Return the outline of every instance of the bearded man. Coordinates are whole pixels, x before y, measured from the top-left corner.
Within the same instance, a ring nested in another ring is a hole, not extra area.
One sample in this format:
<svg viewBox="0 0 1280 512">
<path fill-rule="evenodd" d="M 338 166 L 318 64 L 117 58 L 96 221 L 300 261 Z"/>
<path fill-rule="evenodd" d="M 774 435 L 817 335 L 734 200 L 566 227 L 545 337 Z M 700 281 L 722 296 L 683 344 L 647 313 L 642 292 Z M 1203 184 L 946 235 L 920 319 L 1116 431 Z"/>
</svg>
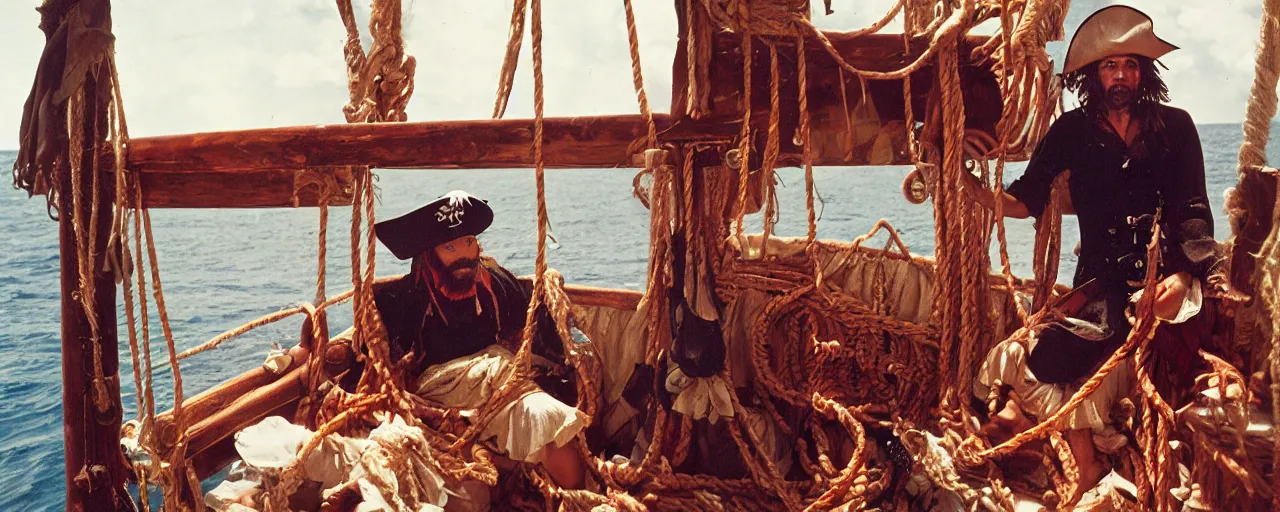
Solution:
<svg viewBox="0 0 1280 512">
<path fill-rule="evenodd" d="M 501 384 L 501 375 L 515 360 L 510 347 L 517 346 L 525 324 L 531 293 L 508 271 L 483 254 L 477 237 L 491 225 L 494 215 L 487 203 L 463 191 L 453 191 L 408 214 L 376 224 L 376 237 L 400 260 L 413 259 L 409 274 L 374 286 L 375 301 L 389 340 L 392 359 L 405 371 L 409 390 L 432 403 L 464 411 L 464 416 L 480 407 Z M 511 402 L 484 430 L 479 439 L 513 462 L 541 463 L 561 487 L 581 488 L 585 469 L 577 450 L 569 443 L 585 426 L 586 415 L 540 389 Z M 554 353 L 559 349 L 559 338 L 546 345 Z"/>
<path fill-rule="evenodd" d="M 1058 174 L 1068 172 L 1069 200 L 1078 218 L 1081 242 L 1074 284 L 1086 304 L 1065 320 L 1034 327 L 1028 346 L 1007 340 L 991 350 L 974 383 L 975 399 L 984 403 L 1003 387 L 1011 388 L 1014 398 L 994 418 L 1018 429 L 1054 414 L 1125 340 L 1131 328 L 1128 316 L 1146 272 L 1148 244 L 1156 218 L 1162 227 L 1155 304 L 1157 317 L 1165 321 L 1156 335 L 1156 383 L 1165 399 L 1176 404 L 1187 389 L 1208 324 L 1201 312 L 1203 283 L 1216 259 L 1212 217 L 1207 199 L 1202 148 L 1194 122 L 1185 111 L 1165 105 L 1169 95 L 1154 61 L 1177 48 L 1155 36 L 1149 16 L 1127 6 L 1112 6 L 1099 10 L 1084 21 L 1071 41 L 1064 67 L 1064 86 L 1078 95 L 1082 106 L 1063 114 L 1051 127 L 1030 160 L 1024 174 L 999 197 L 984 189 L 974 176 L 966 177 L 965 190 L 988 209 L 1001 200 L 1005 215 L 1018 218 L 1041 216 L 1049 199 L 1051 186 Z M 1081 470 L 1082 491 L 1100 480 L 1107 468 L 1094 449 L 1114 450 L 1124 445 L 1110 424 L 1112 404 L 1133 392 L 1129 366 L 1110 371 L 1101 388 L 1061 421 Z"/>
</svg>

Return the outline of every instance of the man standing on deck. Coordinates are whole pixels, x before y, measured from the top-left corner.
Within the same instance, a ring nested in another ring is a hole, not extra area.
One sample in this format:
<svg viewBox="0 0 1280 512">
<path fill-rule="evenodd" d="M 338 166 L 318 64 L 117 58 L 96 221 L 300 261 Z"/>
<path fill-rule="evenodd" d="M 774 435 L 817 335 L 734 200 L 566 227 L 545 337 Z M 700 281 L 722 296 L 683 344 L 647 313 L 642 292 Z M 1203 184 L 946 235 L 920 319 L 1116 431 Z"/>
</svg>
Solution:
<svg viewBox="0 0 1280 512">
<path fill-rule="evenodd" d="M 518 346 L 531 296 L 515 277 L 482 252 L 477 236 L 490 226 L 494 213 L 486 202 L 461 191 L 454 191 L 408 214 L 376 224 L 376 237 L 400 260 L 413 259 L 410 273 L 400 279 L 375 285 L 375 302 L 387 331 L 392 359 L 405 367 L 408 389 L 431 402 L 450 408 L 476 410 L 501 385 L 500 374 L 515 361 L 510 346 Z M 581 488 L 584 476 L 583 460 L 569 442 L 585 425 L 586 415 L 540 389 L 515 400 L 491 421 L 479 438 L 514 462 L 543 463 L 551 477 L 563 488 Z M 546 348 L 553 353 L 561 350 L 558 339 Z"/>
<path fill-rule="evenodd" d="M 1207 198 L 1201 144 L 1193 121 L 1185 111 L 1165 105 L 1169 96 L 1154 60 L 1177 48 L 1155 36 L 1150 17 L 1127 6 L 1112 6 L 1097 11 L 1081 24 L 1070 44 L 1064 67 L 1065 87 L 1079 95 L 1081 107 L 1063 114 L 1052 126 L 1028 163 L 1025 173 L 998 197 L 983 188 L 976 178 L 967 176 L 965 188 L 976 201 L 991 209 L 1001 200 L 1004 214 L 1015 218 L 1039 217 L 1048 203 L 1051 185 L 1059 173 L 1068 172 L 1070 202 L 1078 218 L 1081 243 L 1074 283 L 1090 300 L 1075 317 L 1036 329 L 1028 350 L 1017 342 L 1002 342 L 990 352 L 974 384 L 975 398 L 984 403 L 1002 386 L 1009 386 L 1021 403 L 1011 404 L 992 418 L 1017 430 L 1055 413 L 1125 339 L 1131 328 L 1125 312 L 1144 280 L 1147 246 L 1157 211 L 1161 228 L 1156 315 L 1170 325 L 1162 325 L 1155 341 L 1157 386 L 1166 399 L 1176 404 L 1187 389 L 1207 322 L 1201 312 L 1203 282 L 1214 262 L 1213 220 Z M 1101 480 L 1106 468 L 1094 449 L 1110 450 L 1124 445 L 1109 424 L 1112 404 L 1132 391 L 1126 368 L 1116 368 L 1089 399 L 1061 422 L 1081 470 L 1081 492 Z"/>
</svg>

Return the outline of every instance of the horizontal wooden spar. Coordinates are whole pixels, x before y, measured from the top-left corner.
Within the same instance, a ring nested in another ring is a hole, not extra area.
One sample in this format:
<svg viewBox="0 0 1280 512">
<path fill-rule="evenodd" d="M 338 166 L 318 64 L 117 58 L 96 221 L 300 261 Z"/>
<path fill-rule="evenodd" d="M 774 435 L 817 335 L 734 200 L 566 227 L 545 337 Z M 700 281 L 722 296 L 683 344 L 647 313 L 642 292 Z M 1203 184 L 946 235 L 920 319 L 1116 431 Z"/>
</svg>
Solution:
<svg viewBox="0 0 1280 512">
<path fill-rule="evenodd" d="M 130 140 L 127 158 L 128 167 L 144 174 L 206 172 L 252 171 L 342 166 L 369 166 L 377 168 L 528 168 L 534 165 L 532 150 L 534 123 L 532 119 L 505 119 L 497 120 L 349 124 L 284 127 L 137 138 Z M 544 162 L 547 167 L 609 168 L 633 166 L 631 146 L 647 137 L 647 125 L 639 114 L 591 117 L 549 118 L 544 120 Z M 657 114 L 653 118 L 665 141 L 689 141 L 733 137 L 731 124 L 715 130 L 715 125 L 701 124 L 696 131 L 686 129 L 667 115 Z"/>
<path fill-rule="evenodd" d="M 316 177 L 334 176 L 328 205 L 345 205 L 350 203 L 350 165 L 389 169 L 500 169 L 533 167 L 533 119 L 504 119 L 297 126 L 138 138 L 130 140 L 126 164 L 142 178 L 144 205 L 153 208 L 307 207 L 321 203 Z M 843 71 L 816 41 L 805 49 L 809 60 L 807 88 L 812 124 L 812 163 L 817 166 L 903 165 L 912 163 L 906 138 L 904 80 L 862 81 Z M 544 122 L 543 161 L 548 168 L 633 168 L 639 166 L 649 127 L 640 115 L 547 118 Z M 735 148 L 741 131 L 742 65 L 741 44 L 734 35 L 721 34 L 712 39 L 713 55 L 709 71 L 709 112 L 701 119 L 654 114 L 658 139 L 661 144 L 716 143 Z M 838 53 L 851 64 L 865 69 L 896 69 L 914 60 L 926 48 L 920 41 L 904 47 L 900 36 L 826 33 Z M 966 128 L 990 133 L 1001 111 L 999 87 L 986 65 L 969 61 L 970 49 L 986 39 L 969 37 L 962 43 L 961 80 L 965 92 Z M 780 166 L 801 166 L 803 150 L 795 141 L 799 117 L 796 47 L 779 45 Z M 753 46 L 751 168 L 759 168 L 767 141 L 769 113 L 769 58 L 764 41 Z M 918 120 L 924 118 L 934 76 L 927 65 L 912 75 L 912 103 Z M 675 98 L 679 99 L 684 85 L 676 82 Z M 685 68 L 684 60 L 677 58 L 677 72 Z M 678 100 L 676 112 L 685 112 Z"/>
</svg>

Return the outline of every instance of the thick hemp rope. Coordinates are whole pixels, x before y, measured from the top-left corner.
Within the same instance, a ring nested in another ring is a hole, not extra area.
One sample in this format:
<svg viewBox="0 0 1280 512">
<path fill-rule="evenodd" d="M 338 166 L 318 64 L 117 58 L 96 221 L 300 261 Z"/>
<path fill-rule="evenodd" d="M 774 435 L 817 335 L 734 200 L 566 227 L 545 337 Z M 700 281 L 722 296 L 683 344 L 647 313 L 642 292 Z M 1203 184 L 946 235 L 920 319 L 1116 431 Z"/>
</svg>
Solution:
<svg viewBox="0 0 1280 512">
<path fill-rule="evenodd" d="M 813 244 L 817 236 L 817 221 L 814 201 L 815 189 L 812 155 L 810 114 L 808 109 L 807 58 L 803 36 L 796 36 L 799 115 L 800 137 L 803 145 L 802 150 L 805 180 L 807 223 L 806 244 Z M 817 272 L 816 278 L 820 279 L 821 272 Z M 842 92 L 844 82 L 841 75 Z M 846 120 L 848 120 L 846 107 Z"/>
<path fill-rule="evenodd" d="M 97 133 L 84 134 L 84 111 L 89 91 L 82 87 L 69 98 L 67 112 L 70 150 L 68 156 L 72 187 L 72 222 L 74 227 L 77 256 L 77 274 L 80 304 L 90 327 L 90 342 L 92 351 L 93 391 L 92 400 L 99 413 L 106 413 L 110 406 L 102 363 L 102 351 L 99 320 L 93 306 L 93 301 L 96 296 L 93 262 L 97 237 L 97 221 L 100 199 L 98 152 L 96 148 L 99 139 Z M 83 183 L 86 164 L 91 166 L 88 170 L 91 180 L 91 202 L 88 220 L 84 214 Z M 87 136 L 95 149 L 90 162 L 84 162 L 82 155 Z M 94 133 L 98 124 L 94 123 Z"/>
<path fill-rule="evenodd" d="M 624 9 L 628 35 L 629 50 L 632 66 L 633 80 L 641 115 L 647 125 L 647 143 L 649 149 L 655 149 L 657 145 L 656 129 L 646 93 L 642 74 L 638 35 L 633 12 L 631 0 L 623 0 Z"/>
<path fill-rule="evenodd" d="M 739 146 L 738 169 L 739 173 L 738 190 L 738 199 L 736 207 L 736 227 L 735 234 L 741 245 L 745 239 L 744 232 L 744 222 L 747 206 L 747 189 L 750 170 L 751 134 L 751 128 L 750 124 L 752 109 L 751 98 L 752 52 L 752 37 L 749 30 L 744 30 L 741 36 L 741 51 L 743 63 L 743 90 L 741 100 L 743 111 Z M 750 13 L 744 9 L 742 16 L 749 17 Z"/>
<path fill-rule="evenodd" d="M 1252 86 L 1244 124 L 1244 140 L 1238 154 L 1240 190 L 1259 188 L 1259 180 L 1271 180 L 1273 190 L 1275 178 L 1253 171 L 1266 165 L 1266 145 L 1269 140 L 1271 123 L 1277 112 L 1277 84 L 1280 79 L 1280 0 L 1266 0 L 1263 4 L 1258 48 L 1255 63 L 1255 77 Z M 1242 220 L 1240 214 L 1232 213 L 1232 226 L 1239 226 L 1245 221 L 1254 222 L 1247 217 L 1271 215 L 1271 230 L 1257 255 L 1260 265 L 1256 277 L 1262 315 L 1258 315 L 1255 308 L 1244 308 L 1237 313 L 1236 338 L 1248 341 L 1258 333 L 1257 323 L 1266 318 L 1271 318 L 1269 367 L 1273 424 L 1280 424 L 1280 221 L 1280 210 L 1274 207 L 1272 212 L 1249 211 Z M 1280 508 L 1280 471 L 1273 471 L 1271 486 L 1273 506 Z M 1277 438 L 1273 454 L 1273 467 L 1280 467 L 1280 438 Z M 1275 205 L 1280 207 L 1280 202 L 1273 197 L 1268 199 Z M 1232 266 L 1240 264 L 1233 261 Z"/>
<path fill-rule="evenodd" d="M 129 219 L 131 210 L 128 205 L 135 205 L 128 192 L 130 185 L 125 163 L 128 133 L 122 96 L 114 56 L 107 60 L 111 73 L 112 91 L 109 110 L 111 138 L 115 156 L 116 203 L 113 239 L 117 241 L 121 259 L 114 268 L 122 285 L 132 367 L 137 403 L 137 418 L 140 423 L 139 444 L 151 459 L 151 468 L 134 463 L 134 470 L 139 476 L 139 500 L 144 511 L 151 511 L 147 474 L 160 472 L 160 457 L 152 440 L 152 430 L 155 414 L 151 356 L 149 335 L 145 334 L 140 348 L 137 322 L 141 320 L 143 333 L 149 333 L 146 328 L 145 285 L 141 272 L 142 256 L 139 249 L 136 271 L 133 266 L 134 258 L 130 250 Z M 135 313 L 133 277 L 136 272 L 139 282 L 138 291 L 142 305 L 140 319 Z M 135 207 L 132 217 L 137 218 Z"/>
<path fill-rule="evenodd" d="M 507 44 L 502 67 L 500 71 L 499 83 L 492 117 L 499 120 L 505 113 L 512 89 L 515 73 L 518 65 L 520 49 L 522 44 L 525 28 L 527 0 L 513 0 L 513 7 Z"/>
<path fill-rule="evenodd" d="M 548 218 L 545 197 L 545 167 L 543 162 L 544 116 L 541 0 L 530 0 L 530 26 L 534 81 L 534 128 L 532 148 L 535 165 L 535 180 L 537 211 L 537 231 L 538 235 L 533 290 L 526 314 L 526 322 L 521 337 L 522 342 L 516 354 L 515 362 L 498 377 L 501 384 L 480 409 L 474 422 L 449 447 L 449 453 L 457 453 L 466 445 L 474 441 L 503 408 L 511 401 L 526 395 L 533 390 L 531 375 L 532 348 L 538 317 L 536 313 L 539 307 L 545 303 L 547 266 L 546 259 L 546 245 Z"/>
<path fill-rule="evenodd" d="M 781 80 L 778 67 L 778 57 L 776 45 L 768 42 L 770 61 L 770 111 L 766 138 L 766 142 L 761 169 L 763 188 L 762 192 L 763 210 L 763 234 L 758 257 L 762 260 L 768 256 L 768 241 L 771 237 L 776 219 L 776 204 L 774 192 L 774 173 L 780 150 L 779 132 L 780 128 L 780 104 L 779 89 Z"/>
</svg>

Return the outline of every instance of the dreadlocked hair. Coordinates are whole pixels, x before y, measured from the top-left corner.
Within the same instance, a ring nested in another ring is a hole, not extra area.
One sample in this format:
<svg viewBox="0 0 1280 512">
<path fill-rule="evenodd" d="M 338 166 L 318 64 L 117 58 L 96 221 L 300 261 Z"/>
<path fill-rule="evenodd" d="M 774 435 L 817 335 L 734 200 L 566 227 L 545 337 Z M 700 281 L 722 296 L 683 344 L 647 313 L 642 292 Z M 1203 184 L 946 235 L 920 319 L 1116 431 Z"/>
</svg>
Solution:
<svg viewBox="0 0 1280 512">
<path fill-rule="evenodd" d="M 1106 113 L 1106 91 L 1103 87 L 1099 71 L 1101 60 L 1087 65 L 1063 76 L 1064 89 L 1078 94 L 1083 110 L 1088 114 L 1095 117 L 1104 117 Z M 1154 59 L 1138 55 L 1132 55 L 1139 62 L 1140 78 L 1130 110 L 1139 115 L 1147 114 L 1156 105 L 1169 102 L 1168 88 L 1160 75 L 1159 70 Z"/>
</svg>

